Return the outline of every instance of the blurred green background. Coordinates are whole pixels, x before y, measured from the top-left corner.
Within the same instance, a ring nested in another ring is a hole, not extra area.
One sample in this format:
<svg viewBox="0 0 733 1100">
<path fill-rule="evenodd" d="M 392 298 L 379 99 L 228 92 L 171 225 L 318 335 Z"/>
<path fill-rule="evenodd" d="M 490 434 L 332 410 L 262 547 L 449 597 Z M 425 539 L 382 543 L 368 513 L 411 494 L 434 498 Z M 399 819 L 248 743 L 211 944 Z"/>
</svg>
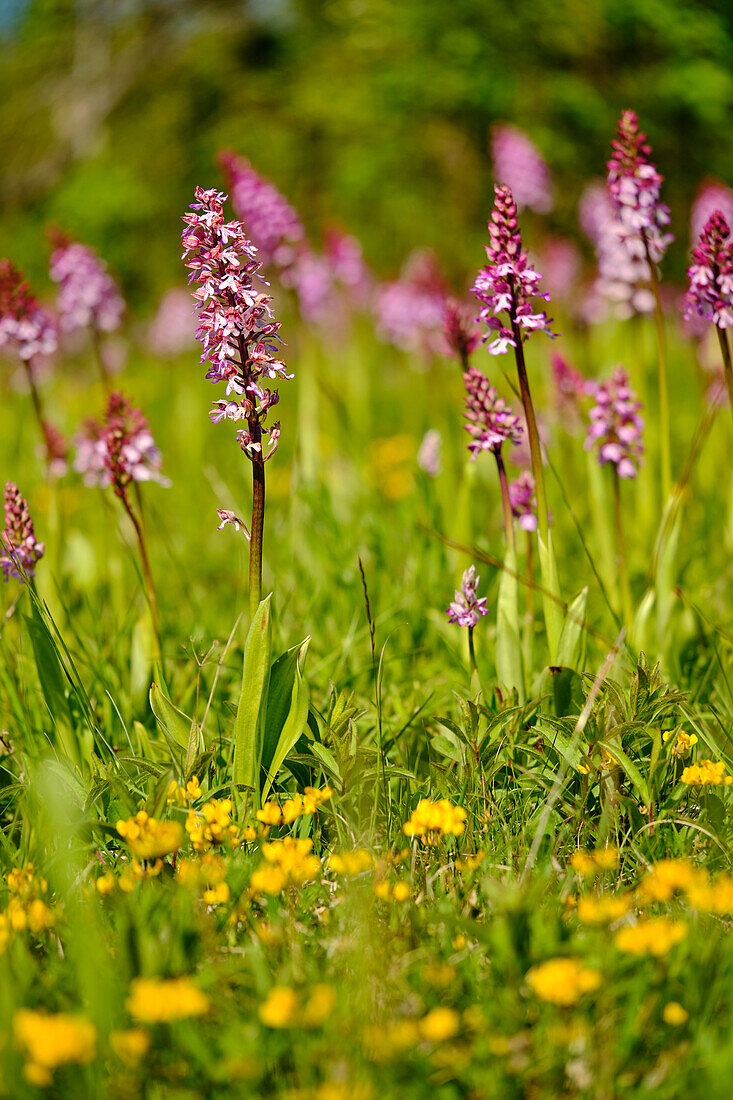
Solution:
<svg viewBox="0 0 733 1100">
<path fill-rule="evenodd" d="M 653 144 L 678 238 L 665 270 L 680 277 L 686 260 L 689 202 L 706 176 L 733 183 L 733 4 L 726 0 L 452 0 L 199 0 L 0 0 L 0 250 L 26 269 L 40 292 L 47 284 L 44 227 L 53 221 L 98 248 L 119 276 L 133 305 L 145 307 L 163 287 L 180 281 L 179 220 L 195 184 L 221 183 L 213 158 L 223 145 L 243 153 L 295 203 L 314 238 L 331 221 L 361 237 L 367 258 L 378 273 L 392 273 L 412 246 L 435 246 L 452 278 L 461 282 L 479 261 L 492 182 L 486 133 L 496 119 L 517 123 L 536 141 L 554 171 L 557 200 L 546 227 L 553 232 L 575 233 L 579 192 L 588 179 L 602 174 L 619 109 L 633 105 Z"/>
</svg>

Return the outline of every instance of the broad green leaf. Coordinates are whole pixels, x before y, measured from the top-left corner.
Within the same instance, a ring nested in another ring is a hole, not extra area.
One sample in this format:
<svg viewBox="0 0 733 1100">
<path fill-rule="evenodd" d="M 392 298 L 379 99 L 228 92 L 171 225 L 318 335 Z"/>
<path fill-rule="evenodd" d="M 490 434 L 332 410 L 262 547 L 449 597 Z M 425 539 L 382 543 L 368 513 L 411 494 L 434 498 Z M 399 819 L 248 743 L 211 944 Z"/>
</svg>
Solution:
<svg viewBox="0 0 733 1100">
<path fill-rule="evenodd" d="M 173 740 L 180 748 L 187 750 L 193 720 L 177 708 L 163 692 L 155 681 L 150 687 L 149 698 L 151 708 L 161 730 L 166 737 Z"/>
<path fill-rule="evenodd" d="M 131 644 L 130 675 L 131 694 L 134 699 L 143 698 L 150 682 L 153 659 L 156 643 L 151 614 L 147 609 L 134 626 Z"/>
<path fill-rule="evenodd" d="M 433 749 L 442 756 L 461 764 L 464 755 L 460 746 L 446 736 L 439 734 L 435 734 L 431 739 L 430 743 Z"/>
<path fill-rule="evenodd" d="M 499 582 L 497 614 L 496 661 L 497 674 L 500 685 L 510 691 L 516 691 L 521 704 L 525 699 L 525 692 L 519 620 L 516 551 L 509 546 L 505 553 L 504 565 Z"/>
<path fill-rule="evenodd" d="M 581 591 L 569 604 L 563 625 L 558 647 L 556 665 L 580 671 L 584 662 L 586 633 L 584 624 L 586 615 L 588 589 L 586 585 Z"/>
<path fill-rule="evenodd" d="M 234 725 L 233 783 L 237 786 L 248 787 L 255 791 L 255 798 L 259 799 L 259 776 L 263 745 L 263 729 L 266 712 L 269 685 L 271 650 L 271 593 L 260 604 L 254 616 L 245 642 L 242 689 Z"/>
<path fill-rule="evenodd" d="M 185 775 L 189 774 L 194 762 L 205 750 L 204 738 L 200 727 L 194 720 L 191 724 L 188 741 L 185 764 Z"/>
<path fill-rule="evenodd" d="M 600 741 L 596 743 L 603 749 L 615 760 L 625 773 L 644 803 L 648 805 L 651 800 L 651 796 L 648 784 L 637 767 L 617 745 L 604 741 Z"/>
<path fill-rule="evenodd" d="M 337 781 L 341 782 L 342 777 L 336 760 L 331 751 L 319 742 L 314 741 L 310 743 L 310 748 L 313 754 L 319 761 L 326 771 Z"/>
<path fill-rule="evenodd" d="M 264 801 L 286 756 L 297 742 L 307 724 L 309 699 L 308 689 L 302 675 L 301 662 L 304 662 L 310 640 L 308 636 L 295 651 L 295 664 L 293 668 L 291 657 L 292 649 L 276 661 L 271 670 L 265 733 L 265 748 L 274 741 L 273 735 L 277 730 L 277 738 L 270 759 L 266 761 L 266 754 L 263 754 L 263 766 L 269 769 L 262 795 Z M 277 667 L 282 664 L 283 672 Z"/>
<path fill-rule="evenodd" d="M 538 546 L 541 577 L 543 592 L 543 608 L 551 662 L 555 664 L 563 622 L 563 615 L 560 600 L 559 582 L 551 532 L 548 531 L 546 543 L 538 532 Z"/>
</svg>

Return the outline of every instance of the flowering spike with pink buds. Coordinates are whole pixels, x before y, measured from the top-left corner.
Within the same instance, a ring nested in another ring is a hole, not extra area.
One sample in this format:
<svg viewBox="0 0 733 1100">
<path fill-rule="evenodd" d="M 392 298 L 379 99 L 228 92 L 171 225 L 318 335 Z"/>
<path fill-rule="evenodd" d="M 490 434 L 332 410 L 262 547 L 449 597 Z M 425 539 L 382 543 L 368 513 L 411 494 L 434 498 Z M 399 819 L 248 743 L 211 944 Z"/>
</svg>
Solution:
<svg viewBox="0 0 733 1100">
<path fill-rule="evenodd" d="M 462 626 L 472 629 L 479 623 L 480 617 L 488 614 L 487 597 L 478 598 L 477 593 L 477 588 L 480 578 L 476 575 L 475 568 L 472 564 L 463 574 L 460 590 L 455 590 L 454 599 L 447 610 L 447 614 L 449 621 L 457 623 Z"/>
<path fill-rule="evenodd" d="M 52 231 L 53 250 L 50 260 L 50 273 L 52 280 L 59 285 L 58 308 L 62 330 L 71 331 L 88 327 L 98 332 L 110 332 L 116 330 L 121 324 L 125 309 L 125 304 L 117 285 L 107 270 L 106 264 L 91 247 L 70 239 L 62 234 Z"/>
<path fill-rule="evenodd" d="M 610 463 L 614 465 L 619 478 L 635 478 L 643 451 L 642 433 L 645 421 L 640 417 L 641 405 L 629 383 L 627 371 L 618 367 L 610 380 L 598 384 L 595 393 L 596 404 L 590 410 L 590 423 L 584 449 L 589 450 L 595 445 L 599 445 L 598 457 L 600 464 Z"/>
<path fill-rule="evenodd" d="M 453 298 L 449 298 L 445 304 L 443 319 L 443 333 L 448 353 L 459 360 L 464 370 L 468 368 L 470 355 L 479 343 L 481 338 L 480 332 L 476 326 L 473 313 L 469 306 Z"/>
<path fill-rule="evenodd" d="M 700 187 L 693 203 L 690 218 L 690 239 L 694 244 L 702 234 L 711 215 L 717 210 L 722 214 L 729 226 L 733 226 L 733 189 L 715 180 L 707 180 Z"/>
<path fill-rule="evenodd" d="M 685 318 L 696 314 L 723 329 L 733 326 L 733 240 L 729 226 L 721 211 L 716 210 L 711 215 L 692 254 L 693 264 L 688 268 L 689 288 L 686 298 Z"/>
<path fill-rule="evenodd" d="M 35 573 L 35 566 L 44 553 L 44 544 L 36 540 L 33 522 L 26 502 L 15 483 L 7 481 L 4 491 L 4 529 L 1 536 L 0 554 L 0 564 L 6 583 L 11 576 L 24 582 L 24 574 L 32 578 Z"/>
<path fill-rule="evenodd" d="M 468 422 L 465 427 L 471 438 L 468 447 L 472 460 L 482 451 L 497 453 L 505 442 L 518 443 L 523 435 L 519 417 L 513 414 L 511 407 L 501 398 L 482 372 L 477 367 L 470 367 L 463 376 L 466 389 L 465 416 Z"/>
<path fill-rule="evenodd" d="M 660 190 L 663 178 L 649 159 L 651 149 L 646 140 L 646 135 L 639 130 L 637 114 L 631 110 L 624 110 L 620 116 L 616 138 L 612 143 L 613 154 L 607 164 L 609 197 L 627 233 L 645 239 L 652 262 L 658 262 L 673 239 L 672 233 L 664 231 L 670 220 L 668 207 L 660 201 Z"/>
<path fill-rule="evenodd" d="M 281 268 L 291 266 L 298 249 L 306 242 L 306 233 L 299 215 L 272 183 L 261 176 L 246 159 L 231 152 L 222 152 L 219 157 L 236 215 L 247 228 L 247 233 L 258 251 L 260 262 L 264 265 L 274 264 Z"/>
<path fill-rule="evenodd" d="M 116 491 L 132 482 L 154 481 L 167 488 L 171 483 L 162 473 L 162 457 L 150 431 L 146 418 L 122 393 L 113 392 L 109 397 L 103 421 L 87 420 L 75 441 L 77 449 L 74 469 L 81 474 L 85 485 L 103 488 L 112 484 Z"/>
<path fill-rule="evenodd" d="M 8 260 L 0 260 L 0 349 L 7 347 L 13 350 L 29 369 L 33 368 L 35 360 L 50 356 L 57 350 L 56 326 L 52 318 L 38 303 L 32 294 L 20 271 Z"/>
<path fill-rule="evenodd" d="M 552 187 L 549 168 L 536 146 L 525 133 L 518 128 L 510 125 L 500 124 L 493 128 L 491 138 L 491 151 L 494 168 L 494 175 L 497 183 L 511 187 L 518 209 L 528 208 L 540 214 L 548 214 L 553 208 Z"/>
<path fill-rule="evenodd" d="M 488 225 L 490 242 L 486 249 L 489 263 L 480 269 L 471 291 L 481 303 L 479 318 L 490 330 L 483 340 L 492 340 L 488 347 L 490 353 L 496 355 L 506 353 L 510 347 L 516 348 L 518 341 L 524 342 L 532 331 L 543 331 L 552 337 L 551 322 L 544 311 L 538 311 L 532 300 L 537 297 L 549 302 L 549 295 L 539 290 L 541 276 L 534 268 L 523 250 L 517 217 L 517 207 L 510 188 L 504 186 L 495 188 L 495 202 Z"/>
</svg>

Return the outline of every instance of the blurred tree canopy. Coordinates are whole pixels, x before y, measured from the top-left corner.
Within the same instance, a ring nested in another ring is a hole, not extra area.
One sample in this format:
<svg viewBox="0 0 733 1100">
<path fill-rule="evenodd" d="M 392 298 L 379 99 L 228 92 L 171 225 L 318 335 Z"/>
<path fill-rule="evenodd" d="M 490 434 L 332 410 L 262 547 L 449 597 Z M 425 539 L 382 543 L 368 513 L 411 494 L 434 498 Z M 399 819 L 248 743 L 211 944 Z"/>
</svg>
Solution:
<svg viewBox="0 0 733 1100">
<path fill-rule="evenodd" d="M 479 263 L 492 182 L 486 135 L 493 121 L 509 120 L 529 132 L 552 166 L 558 203 L 547 224 L 551 232 L 576 232 L 578 194 L 589 178 L 602 176 L 619 109 L 633 105 L 652 142 L 678 240 L 671 265 L 681 272 L 687 247 L 689 203 L 705 176 L 733 183 L 733 5 L 727 0 L 452 0 L 202 0 L 0 0 L 0 156 L 0 253 L 13 257 L 43 287 L 47 257 L 44 226 L 54 222 L 99 248 L 138 301 L 183 278 L 178 248 L 179 219 L 197 182 L 209 187 L 221 181 L 213 159 L 222 146 L 244 153 L 294 201 L 314 238 L 325 223 L 336 222 L 361 237 L 370 263 L 383 274 L 395 270 L 408 249 L 422 243 L 435 247 L 456 279 Z"/>
</svg>

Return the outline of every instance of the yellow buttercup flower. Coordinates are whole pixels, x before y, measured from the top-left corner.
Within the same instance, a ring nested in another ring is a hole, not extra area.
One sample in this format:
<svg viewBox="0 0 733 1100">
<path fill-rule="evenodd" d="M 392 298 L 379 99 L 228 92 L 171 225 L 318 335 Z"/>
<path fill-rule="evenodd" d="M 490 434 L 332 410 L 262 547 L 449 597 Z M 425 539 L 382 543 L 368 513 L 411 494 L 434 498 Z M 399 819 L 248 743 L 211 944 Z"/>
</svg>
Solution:
<svg viewBox="0 0 733 1100">
<path fill-rule="evenodd" d="M 530 969 L 527 975 L 527 982 L 535 994 L 542 1000 L 561 1006 L 569 1006 L 574 1004 L 586 993 L 596 990 L 601 985 L 601 975 L 597 970 L 587 967 L 579 959 L 558 957 Z"/>
<path fill-rule="evenodd" d="M 258 1007 L 258 1014 L 262 1022 L 267 1026 L 274 1029 L 288 1028 L 294 1025 L 297 1019 L 300 1005 L 300 1001 L 296 991 L 289 987 L 274 987 L 268 994 L 267 999 Z"/>
<path fill-rule="evenodd" d="M 151 1043 L 150 1033 L 144 1029 L 139 1027 L 112 1031 L 109 1037 L 110 1045 L 113 1051 L 121 1061 L 134 1065 L 142 1059 L 149 1050 Z"/>
<path fill-rule="evenodd" d="M 210 1009 L 210 999 L 186 977 L 173 979 L 139 978 L 133 980 L 127 1000 L 127 1008 L 133 1018 L 143 1023 L 166 1023 L 190 1017 L 205 1015 Z"/>
<path fill-rule="evenodd" d="M 656 957 L 661 957 L 667 954 L 672 947 L 684 940 L 688 932 L 688 927 L 683 921 L 675 921 L 666 917 L 644 919 L 635 924 L 620 929 L 615 935 L 615 944 L 620 951 L 634 955 L 650 954 Z"/>
<path fill-rule="evenodd" d="M 681 781 L 687 785 L 723 785 L 727 786 L 733 784 L 733 776 L 726 774 L 724 761 L 715 762 L 709 759 L 703 759 L 692 765 L 687 766 L 682 772 Z"/>
<path fill-rule="evenodd" d="M 679 760 L 689 755 L 693 746 L 698 743 L 698 738 L 696 734 L 689 734 L 681 729 L 670 731 L 665 731 L 661 737 L 665 743 L 672 741 L 671 751 Z"/>
<path fill-rule="evenodd" d="M 653 865 L 649 872 L 645 875 L 637 889 L 638 896 L 644 902 L 666 902 L 678 893 L 685 893 L 696 885 L 707 880 L 706 875 L 692 865 L 689 861 L 681 859 L 664 859 Z"/>
<path fill-rule="evenodd" d="M 686 1022 L 689 1017 L 689 1013 L 677 1002 L 672 1001 L 667 1003 L 663 1009 L 662 1016 L 664 1022 L 672 1026 L 680 1026 Z"/>
<path fill-rule="evenodd" d="M 608 895 L 597 897 L 590 896 L 579 898 L 577 905 L 577 914 L 580 921 L 585 924 L 594 925 L 609 924 L 621 918 L 627 914 L 631 906 L 631 901 L 628 895 L 623 894 L 618 896 Z"/>
<path fill-rule="evenodd" d="M 431 1010 L 418 1023 L 418 1030 L 421 1037 L 432 1043 L 438 1043 L 451 1039 L 458 1033 L 460 1026 L 460 1018 L 457 1012 L 449 1007 L 436 1007 Z"/>
<path fill-rule="evenodd" d="M 578 850 L 571 856 L 570 863 L 574 870 L 583 877 L 588 877 L 599 874 L 605 871 L 614 869 L 618 866 L 619 858 L 618 849 L 609 846 L 604 848 L 591 851 Z"/>
<path fill-rule="evenodd" d="M 329 859 L 329 869 L 337 873 L 348 875 L 357 875 L 372 868 L 374 864 L 374 857 L 364 849 L 354 849 L 356 850 L 337 853 L 332 853 Z"/>
<path fill-rule="evenodd" d="M 51 1084 L 54 1071 L 60 1066 L 70 1064 L 86 1064 L 94 1059 L 96 1052 L 96 1029 L 90 1021 L 81 1016 L 64 1013 L 54 1014 L 26 1009 L 19 1009 L 13 1017 L 13 1027 L 16 1043 L 26 1058 L 24 1073 L 28 1081 L 40 1087 L 46 1087 Z"/>
<path fill-rule="evenodd" d="M 445 835 L 461 835 L 465 830 L 466 811 L 462 807 L 456 806 L 445 798 L 435 802 L 422 798 L 408 820 L 403 826 L 403 832 L 408 836 L 421 838 L 427 845 L 435 844 Z"/>
</svg>

